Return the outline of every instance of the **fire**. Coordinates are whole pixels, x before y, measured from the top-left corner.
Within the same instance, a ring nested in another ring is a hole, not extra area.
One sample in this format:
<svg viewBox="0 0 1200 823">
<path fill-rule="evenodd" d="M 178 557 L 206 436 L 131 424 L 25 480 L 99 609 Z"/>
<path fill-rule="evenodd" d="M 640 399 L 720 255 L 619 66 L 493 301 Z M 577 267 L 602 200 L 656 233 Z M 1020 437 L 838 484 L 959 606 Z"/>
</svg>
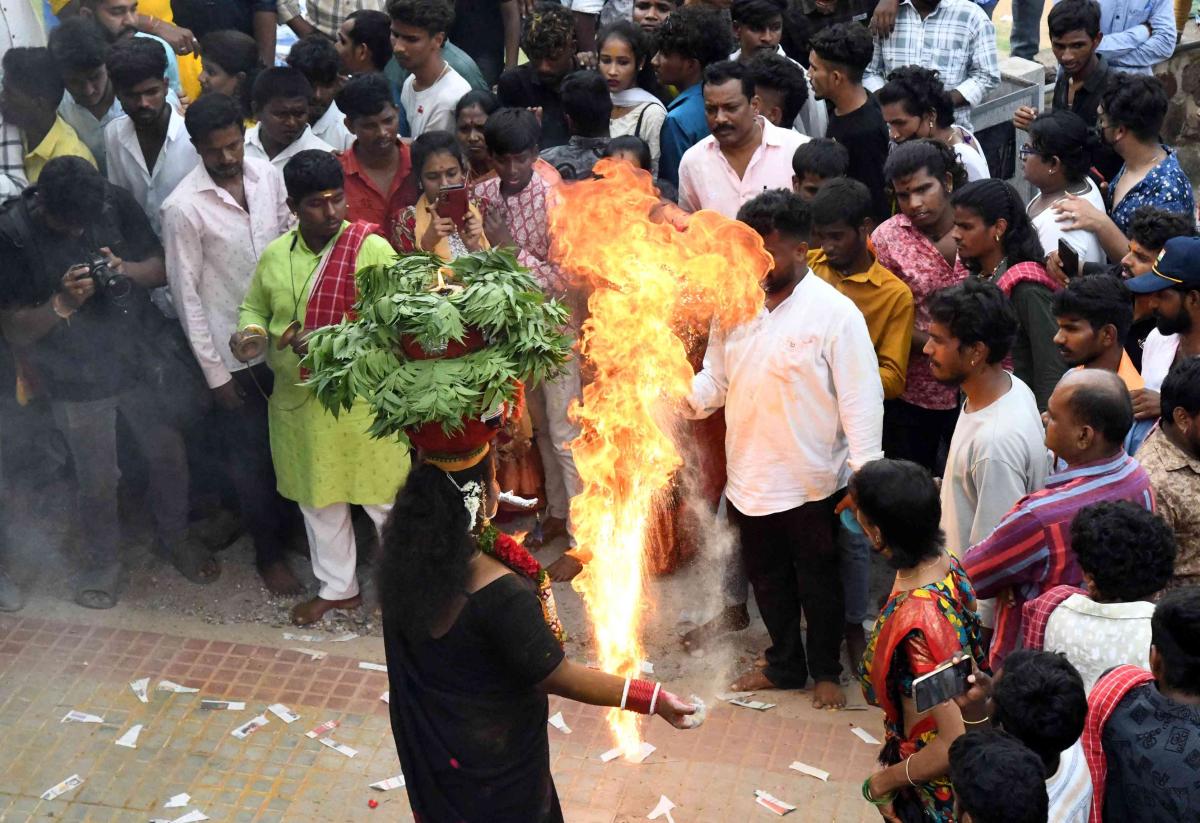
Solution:
<svg viewBox="0 0 1200 823">
<path fill-rule="evenodd" d="M 584 489 L 570 506 L 576 539 L 593 557 L 573 584 L 583 597 L 593 625 L 600 667 L 623 676 L 638 677 L 643 651 L 639 630 L 642 619 L 646 534 L 652 506 L 683 462 L 671 438 L 673 409 L 689 394 L 692 372 L 679 331 L 689 327 L 707 329 L 711 319 L 725 329 L 754 317 L 761 305 L 760 281 L 772 264 L 759 236 L 746 226 L 709 211 L 694 214 L 684 232 L 647 216 L 658 201 L 649 175 L 625 163 L 605 159 L 595 166 L 600 178 L 561 187 L 550 217 L 557 261 L 590 288 L 590 317 L 584 324 L 580 350 L 594 376 L 583 388 L 583 402 L 571 411 L 583 430 L 571 446 Z M 621 748 L 628 756 L 637 750 L 641 735 L 634 714 L 613 709 L 607 717 Z"/>
</svg>

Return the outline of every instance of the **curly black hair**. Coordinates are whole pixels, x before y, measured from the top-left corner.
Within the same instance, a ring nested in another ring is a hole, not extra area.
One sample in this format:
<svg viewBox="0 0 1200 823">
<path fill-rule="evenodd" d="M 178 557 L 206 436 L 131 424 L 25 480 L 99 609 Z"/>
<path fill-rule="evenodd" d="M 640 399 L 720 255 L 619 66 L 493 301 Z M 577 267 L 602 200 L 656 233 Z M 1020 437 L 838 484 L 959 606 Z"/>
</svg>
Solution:
<svg viewBox="0 0 1200 823">
<path fill-rule="evenodd" d="M 1150 206 L 1141 206 L 1134 213 L 1130 226 L 1130 238 L 1146 249 L 1156 251 L 1161 250 L 1169 239 L 1180 236 L 1189 236 L 1194 233 L 1194 217 L 1190 214 L 1174 212 Z"/>
<path fill-rule="evenodd" d="M 1006 221 L 1007 227 L 1001 240 L 1006 261 L 1010 267 L 1023 262 L 1041 262 L 1046 258 L 1039 237 L 1033 227 L 1021 196 L 1012 185 L 1005 181 L 989 178 L 970 182 L 953 192 L 951 202 L 954 207 L 967 209 L 979 216 L 987 226 L 992 226 L 1002 219 Z M 968 268 L 977 267 L 977 261 L 964 260 Z"/>
<path fill-rule="evenodd" d="M 940 78 L 938 71 L 921 66 L 903 66 L 889 73 L 886 84 L 876 92 L 876 98 L 880 105 L 901 104 L 908 116 L 923 117 L 931 111 L 934 115 L 937 128 L 947 128 L 954 123 L 954 105 Z"/>
<path fill-rule="evenodd" d="M 949 773 L 957 802 L 962 811 L 970 814 L 973 823 L 1045 823 L 1048 818 L 1048 798 L 1042 761 L 1034 752 L 1003 730 L 964 734 L 955 739 L 949 750 Z"/>
<path fill-rule="evenodd" d="M 658 51 L 664 54 L 673 54 L 697 60 L 702 68 L 726 59 L 733 50 L 731 33 L 728 25 L 717 10 L 702 6 L 684 6 L 671 14 L 656 32 Z"/>
<path fill-rule="evenodd" d="M 119 93 L 147 80 L 161 80 L 165 78 L 168 66 L 165 52 L 159 43 L 151 39 L 134 37 L 118 41 L 111 49 L 106 62 L 108 74 L 113 86 Z"/>
<path fill-rule="evenodd" d="M 392 20 L 424 30 L 431 36 L 449 31 L 455 21 L 455 9 L 454 4 L 445 0 L 390 0 L 387 6 L 387 12 Z"/>
<path fill-rule="evenodd" d="M 756 93 L 761 89 L 774 91 L 782 95 L 782 122 L 785 127 L 790 127 L 809 98 L 809 89 L 805 75 L 802 69 L 789 59 L 770 52 L 762 52 L 755 55 L 747 66 L 748 72 Z"/>
<path fill-rule="evenodd" d="M 781 234 L 796 240 L 807 242 L 811 232 L 811 214 L 808 204 L 791 190 L 776 189 L 765 191 L 743 204 L 737 214 L 737 220 L 748 225 L 765 238 L 777 230 Z"/>
<path fill-rule="evenodd" d="M 1136 75 L 1123 72 L 1116 72 L 1109 75 L 1108 84 L 1101 96 L 1103 115 L 1113 127 L 1122 126 L 1144 143 L 1157 140 L 1167 113 L 1169 102 L 1167 94 L 1161 82 L 1152 75 Z"/>
<path fill-rule="evenodd" d="M 521 39 L 521 49 L 531 61 L 554 55 L 568 48 L 573 52 L 575 48 L 575 30 L 572 12 L 558 3 L 543 2 L 537 4 L 532 13 L 524 18 Z"/>
<path fill-rule="evenodd" d="M 940 182 L 949 174 L 951 184 L 949 190 L 956 190 L 967 183 L 967 173 L 954 149 L 938 140 L 924 138 L 907 141 L 897 146 L 889 155 L 884 164 L 884 175 L 889 184 L 912 175 L 922 170 Z"/>
<path fill-rule="evenodd" d="M 1190 418 L 1200 414 L 1200 357 L 1194 356 L 1181 358 L 1171 368 L 1161 387 L 1160 394 L 1163 425 L 1171 423 L 1175 409 L 1182 408 Z"/>
<path fill-rule="evenodd" d="M 49 33 L 48 44 L 50 52 L 62 72 L 80 72 L 93 70 L 105 64 L 110 48 L 105 31 L 93 18 L 73 17 L 64 20 Z"/>
<path fill-rule="evenodd" d="M 1080 510 L 1071 523 L 1071 546 L 1083 572 L 1091 578 L 1099 595 L 1106 601 L 1129 602 L 1148 599 L 1163 589 L 1172 576 L 1177 550 L 1176 541 L 1172 530 L 1161 517 L 1130 501 L 1098 502 Z"/>
<path fill-rule="evenodd" d="M 822 60 L 841 67 L 854 83 L 861 83 L 863 75 L 873 56 L 874 46 L 872 36 L 865 26 L 855 22 L 848 22 L 831 25 L 811 36 L 809 45 L 812 52 L 816 53 Z"/>
<path fill-rule="evenodd" d="M 301 71 L 313 85 L 332 86 L 338 82 L 340 73 L 339 58 L 336 48 L 331 40 L 319 34 L 306 37 L 296 42 L 291 48 L 286 59 L 287 64 Z"/>
<path fill-rule="evenodd" d="M 1069 317 L 1078 318 L 1088 323 L 1095 332 L 1107 325 L 1113 325 L 1116 331 L 1118 343 L 1123 344 L 1133 321 L 1132 296 L 1122 280 L 1110 274 L 1099 274 L 1072 278 L 1065 288 L 1054 294 L 1051 310 L 1055 317 Z"/>
<path fill-rule="evenodd" d="M 983 342 L 988 348 L 987 363 L 997 364 L 1007 356 L 1017 336 L 1019 325 L 1016 313 L 1005 295 L 994 283 L 970 276 L 961 282 L 935 292 L 929 302 L 929 310 L 932 320 L 947 327 L 953 337 L 963 346 Z"/>
<path fill-rule="evenodd" d="M 1080 674 L 1064 655 L 1055 652 L 1021 649 L 1013 652 L 1004 659 L 1003 675 L 995 682 L 993 693 L 993 719 L 998 726 L 1013 735 L 1041 758 L 1048 776 L 1052 774 L 1061 753 L 1071 747 L 1082 734 L 1088 707 L 1084 683 Z"/>
</svg>

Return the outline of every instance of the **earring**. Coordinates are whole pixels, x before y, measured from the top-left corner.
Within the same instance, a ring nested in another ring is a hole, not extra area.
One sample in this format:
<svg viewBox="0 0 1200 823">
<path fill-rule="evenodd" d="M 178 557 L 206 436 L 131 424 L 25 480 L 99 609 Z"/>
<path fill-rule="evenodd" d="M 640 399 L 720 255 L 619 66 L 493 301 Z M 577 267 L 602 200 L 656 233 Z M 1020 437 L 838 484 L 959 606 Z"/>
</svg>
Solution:
<svg viewBox="0 0 1200 823">
<path fill-rule="evenodd" d="M 998 232 L 995 236 L 995 242 L 999 243 L 1001 239 L 1001 236 Z"/>
</svg>

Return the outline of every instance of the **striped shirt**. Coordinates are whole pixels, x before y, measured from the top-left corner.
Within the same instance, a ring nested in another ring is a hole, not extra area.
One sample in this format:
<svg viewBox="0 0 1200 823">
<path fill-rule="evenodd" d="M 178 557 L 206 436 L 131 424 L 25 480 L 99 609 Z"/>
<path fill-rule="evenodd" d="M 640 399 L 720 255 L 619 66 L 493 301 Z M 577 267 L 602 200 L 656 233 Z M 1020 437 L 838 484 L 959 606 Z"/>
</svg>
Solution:
<svg viewBox="0 0 1200 823">
<path fill-rule="evenodd" d="M 980 598 L 993 598 L 1011 589 L 1012 598 L 1000 598 L 997 604 L 995 635 L 991 646 L 990 663 L 993 670 L 1000 666 L 1005 656 L 1016 647 L 1021 636 L 1022 605 L 1056 585 L 1082 585 L 1082 572 L 1071 549 L 1070 524 L 1081 508 L 1100 502 L 1128 500 L 1153 511 L 1154 503 L 1148 475 L 1139 463 L 1121 451 L 1115 457 L 1071 467 L 1048 478 L 1046 487 L 1020 499 L 991 534 L 966 552 L 962 563 Z"/>
<path fill-rule="evenodd" d="M 986 13 L 970 0 L 940 0 L 933 12 L 923 19 L 911 0 L 901 0 L 896 12 L 895 27 L 891 35 L 883 39 L 876 37 L 873 57 L 865 72 L 863 85 L 873 93 L 883 86 L 889 73 L 903 66 L 923 66 L 937 71 L 947 91 L 959 91 L 968 105 L 956 109 L 956 122 L 966 128 L 971 129 L 970 107 L 979 105 L 990 90 L 999 85 L 1000 77 L 994 26 Z"/>
<path fill-rule="evenodd" d="M 1058 768 L 1054 774 L 1046 780 L 1046 786 L 1048 798 L 1048 819 L 1060 823 L 1088 823 L 1092 796 L 1092 782 L 1086 759 L 1080 742 L 1076 741 L 1070 748 L 1061 753 Z"/>
</svg>

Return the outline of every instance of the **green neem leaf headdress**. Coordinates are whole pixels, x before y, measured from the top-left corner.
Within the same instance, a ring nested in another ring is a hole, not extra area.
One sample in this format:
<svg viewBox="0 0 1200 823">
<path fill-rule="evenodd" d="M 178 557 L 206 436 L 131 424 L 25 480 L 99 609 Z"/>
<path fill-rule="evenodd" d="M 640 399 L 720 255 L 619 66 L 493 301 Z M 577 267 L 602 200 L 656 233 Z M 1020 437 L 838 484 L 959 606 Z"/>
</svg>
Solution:
<svg viewBox="0 0 1200 823">
<path fill-rule="evenodd" d="M 560 303 L 546 298 L 531 275 L 504 249 L 465 254 L 448 265 L 436 256 L 422 253 L 403 256 L 389 264 L 369 267 L 356 274 L 358 294 L 353 318 L 312 333 L 303 365 L 312 374 L 308 382 L 320 402 L 335 415 L 360 400 L 370 405 L 375 417 L 370 433 L 376 437 L 393 436 L 407 429 L 436 422 L 448 436 L 462 430 L 467 422 L 495 414 L 502 402 L 515 400 L 519 381 L 530 386 L 557 374 L 570 354 L 570 339 L 562 333 L 569 311 Z M 449 287 L 438 291 L 439 271 L 444 275 Z"/>
</svg>

